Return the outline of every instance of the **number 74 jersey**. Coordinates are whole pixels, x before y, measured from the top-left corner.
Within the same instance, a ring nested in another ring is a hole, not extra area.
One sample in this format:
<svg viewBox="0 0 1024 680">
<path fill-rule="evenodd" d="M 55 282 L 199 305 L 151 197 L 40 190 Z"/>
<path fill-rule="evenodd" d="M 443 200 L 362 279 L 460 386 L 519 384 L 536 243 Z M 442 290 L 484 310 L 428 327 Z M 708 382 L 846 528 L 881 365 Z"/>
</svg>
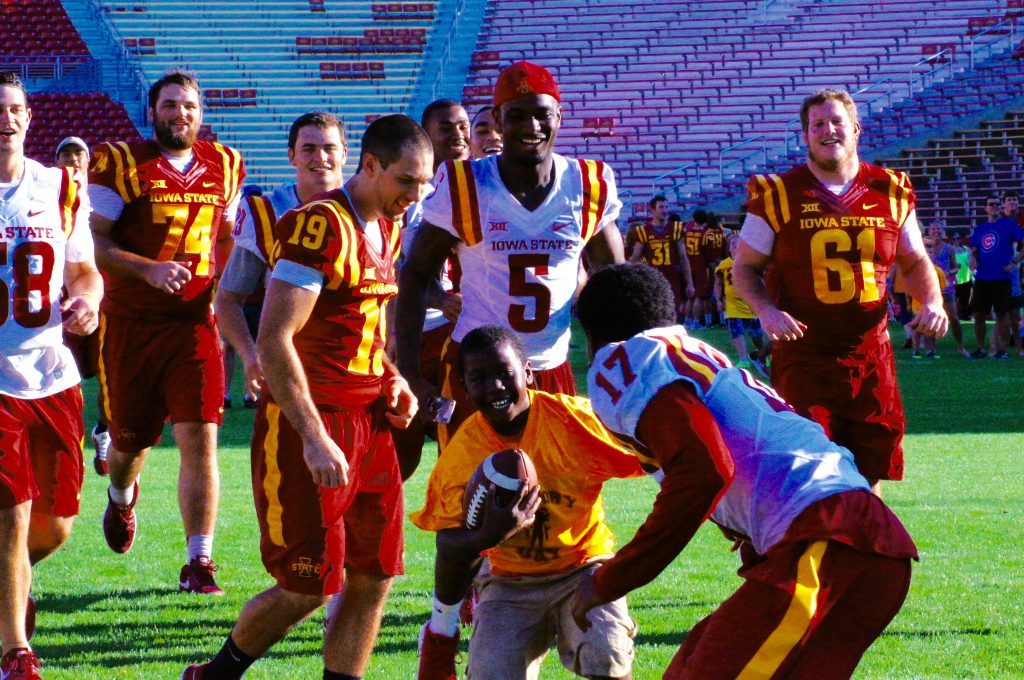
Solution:
<svg viewBox="0 0 1024 680">
<path fill-rule="evenodd" d="M 107 313 L 141 319 L 202 318 L 208 313 L 216 270 L 214 248 L 226 209 L 236 198 L 245 175 L 242 159 L 238 152 L 226 146 L 199 140 L 192 147 L 194 161 L 184 174 L 173 167 L 154 141 L 105 143 L 94 149 L 90 167 L 90 185 L 104 187 L 118 194 L 126 204 L 112 231 L 112 240 L 128 251 L 156 261 L 177 261 L 191 269 L 192 279 L 181 292 L 172 295 L 152 287 L 142 281 L 108 274 L 103 309 Z"/>
<path fill-rule="evenodd" d="M 777 306 L 810 326 L 800 342 L 803 346 L 836 349 L 857 347 L 864 341 L 881 338 L 886 327 L 886 289 L 888 273 L 897 255 L 900 233 L 915 207 L 915 196 L 907 175 L 862 162 L 857 176 L 842 195 L 836 195 L 813 175 L 805 164 L 778 175 L 755 175 L 749 182 L 748 212 L 768 223 L 774 233 L 774 284 Z"/>
<path fill-rule="evenodd" d="M 506 188 L 499 174 L 496 156 L 476 161 L 450 161 L 440 167 L 434 182 L 435 192 L 423 202 L 423 220 L 444 229 L 459 239 L 458 256 L 461 269 L 462 311 L 452 336 L 458 342 L 472 329 L 485 324 L 501 324 L 516 331 L 534 370 L 551 369 L 567 359 L 570 331 L 570 309 L 576 287 L 582 250 L 590 238 L 608 224 L 612 228 L 621 208 L 612 169 L 602 162 L 568 158 L 554 154 L 554 184 L 544 202 L 534 210 L 527 210 Z"/>
</svg>

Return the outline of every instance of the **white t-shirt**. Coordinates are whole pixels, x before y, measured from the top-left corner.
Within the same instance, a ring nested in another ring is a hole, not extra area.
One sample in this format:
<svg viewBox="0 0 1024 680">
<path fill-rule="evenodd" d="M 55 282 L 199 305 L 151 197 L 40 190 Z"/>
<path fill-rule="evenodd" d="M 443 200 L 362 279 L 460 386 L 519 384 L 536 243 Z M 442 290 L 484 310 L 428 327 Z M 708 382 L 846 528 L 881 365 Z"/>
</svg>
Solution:
<svg viewBox="0 0 1024 680">
<path fill-rule="evenodd" d="M 36 399 L 60 392 L 79 383 L 80 376 L 71 351 L 63 345 L 62 322 L 60 307 L 65 263 L 93 261 L 93 243 L 86 216 L 80 202 L 76 214 L 66 214 L 61 203 L 61 191 L 64 175 L 63 169 L 45 167 L 33 160 L 26 159 L 24 173 L 18 187 L 5 199 L 0 199 L 0 281 L 7 292 L 0 310 L 0 393 L 23 399 Z M 80 184 L 73 189 L 80 192 Z"/>
<path fill-rule="evenodd" d="M 500 324 L 515 330 L 534 369 L 547 370 L 566 362 L 569 346 L 571 305 L 577 283 L 582 251 L 587 239 L 616 220 L 622 205 L 617 196 L 614 174 L 610 167 L 600 163 L 598 175 L 585 178 L 579 161 L 554 154 L 554 184 L 544 202 L 534 210 L 527 210 L 506 188 L 499 175 L 496 155 L 470 163 L 474 178 L 480 230 L 473 243 L 453 220 L 453 192 L 448 163 L 441 166 L 434 181 L 435 191 L 423 201 L 423 220 L 444 229 L 460 240 L 457 253 L 462 271 L 461 290 L 464 304 L 452 337 L 458 342 L 471 330 L 485 324 Z M 588 197 L 603 198 L 602 210 L 590 213 Z M 585 197 L 585 183 L 589 191 Z"/>
</svg>

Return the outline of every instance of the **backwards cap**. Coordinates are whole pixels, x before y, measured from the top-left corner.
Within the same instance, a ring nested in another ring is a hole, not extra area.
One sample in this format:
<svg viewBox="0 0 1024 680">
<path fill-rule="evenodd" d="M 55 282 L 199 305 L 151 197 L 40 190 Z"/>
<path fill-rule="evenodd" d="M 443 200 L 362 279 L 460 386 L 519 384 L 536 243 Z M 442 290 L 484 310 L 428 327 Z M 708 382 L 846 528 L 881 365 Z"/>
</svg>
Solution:
<svg viewBox="0 0 1024 680">
<path fill-rule="evenodd" d="M 493 102 L 495 106 L 500 106 L 505 103 L 530 94 L 552 96 L 556 101 L 560 101 L 560 93 L 558 85 L 553 76 L 546 68 L 526 61 L 519 61 L 501 71 L 496 82 Z"/>
</svg>

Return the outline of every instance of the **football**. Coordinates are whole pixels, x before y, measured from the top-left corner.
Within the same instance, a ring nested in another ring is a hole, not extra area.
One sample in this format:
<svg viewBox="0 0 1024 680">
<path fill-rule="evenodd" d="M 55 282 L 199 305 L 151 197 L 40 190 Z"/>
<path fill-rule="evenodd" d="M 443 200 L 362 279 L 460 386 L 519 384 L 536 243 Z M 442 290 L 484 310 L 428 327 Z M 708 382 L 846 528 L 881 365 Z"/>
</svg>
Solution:
<svg viewBox="0 0 1024 680">
<path fill-rule="evenodd" d="M 520 449 L 506 449 L 491 454 L 477 467 L 466 487 L 463 498 L 464 521 L 466 528 L 473 529 L 478 527 L 482 519 L 484 506 L 490 488 L 493 483 L 498 502 L 504 504 L 512 499 L 523 485 L 532 486 L 537 484 L 536 470 L 532 461 L 526 452 Z"/>
</svg>

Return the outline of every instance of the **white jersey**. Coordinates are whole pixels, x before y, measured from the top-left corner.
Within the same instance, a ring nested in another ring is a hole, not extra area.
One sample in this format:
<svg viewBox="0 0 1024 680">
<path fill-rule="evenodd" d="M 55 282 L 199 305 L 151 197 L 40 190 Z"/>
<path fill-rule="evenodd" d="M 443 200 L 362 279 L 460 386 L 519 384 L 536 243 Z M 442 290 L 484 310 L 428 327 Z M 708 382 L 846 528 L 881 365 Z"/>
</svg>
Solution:
<svg viewBox="0 0 1024 680">
<path fill-rule="evenodd" d="M 612 169 L 602 162 L 572 159 L 554 154 L 555 183 L 543 203 L 533 211 L 528 210 L 511 195 L 500 178 L 496 156 L 474 161 L 450 161 L 441 166 L 434 181 L 436 189 L 424 202 L 423 219 L 451 233 L 460 240 L 457 253 L 461 270 L 462 311 L 452 336 L 458 342 L 471 330 L 484 324 L 500 324 L 515 330 L 534 369 L 551 369 L 567 361 L 570 333 L 570 310 L 577 283 L 583 247 L 594 234 L 615 221 L 621 208 Z"/>
<path fill-rule="evenodd" d="M 734 479 L 710 516 L 717 524 L 750 538 L 753 546 L 761 555 L 782 538 L 793 521 L 807 506 L 831 495 L 855 489 L 870 489 L 866 479 L 858 472 L 851 452 L 829 440 L 820 425 L 796 414 L 771 388 L 757 381 L 747 371 L 732 367 L 727 357 L 706 343 L 687 336 L 681 325 L 646 331 L 623 343 L 613 343 L 597 351 L 588 375 L 589 393 L 595 411 L 609 429 L 635 440 L 637 423 L 647 405 L 663 387 L 682 380 L 688 382 L 713 415 L 735 463 Z"/>
<path fill-rule="evenodd" d="M 282 184 L 267 196 L 248 196 L 240 203 L 232 235 L 236 246 L 250 251 L 266 262 L 265 248 L 273 242 L 273 227 L 279 217 L 284 215 L 287 211 L 299 206 L 300 202 L 295 183 L 287 182 Z"/>
<path fill-rule="evenodd" d="M 407 253 L 412 246 L 419 228 L 423 220 L 423 202 L 416 202 L 411 205 L 406 213 L 401 236 L 403 253 Z M 446 325 L 448 321 L 440 309 L 432 308 L 427 308 L 423 328 L 424 333 Z M 449 292 L 453 290 L 453 284 L 450 277 L 450 262 L 446 260 L 441 273 L 440 284 L 442 289 Z M 429 191 L 433 192 L 433 184 Z"/>
<path fill-rule="evenodd" d="M 32 399 L 48 396 L 78 384 L 81 378 L 71 352 L 63 345 L 61 299 L 65 262 L 93 261 L 93 244 L 91 234 L 80 207 L 80 187 L 70 169 L 45 167 L 27 158 L 21 182 L 6 199 L 0 199 L 0 292 L 4 293 L 0 299 L 0 393 L 19 398 Z"/>
</svg>

